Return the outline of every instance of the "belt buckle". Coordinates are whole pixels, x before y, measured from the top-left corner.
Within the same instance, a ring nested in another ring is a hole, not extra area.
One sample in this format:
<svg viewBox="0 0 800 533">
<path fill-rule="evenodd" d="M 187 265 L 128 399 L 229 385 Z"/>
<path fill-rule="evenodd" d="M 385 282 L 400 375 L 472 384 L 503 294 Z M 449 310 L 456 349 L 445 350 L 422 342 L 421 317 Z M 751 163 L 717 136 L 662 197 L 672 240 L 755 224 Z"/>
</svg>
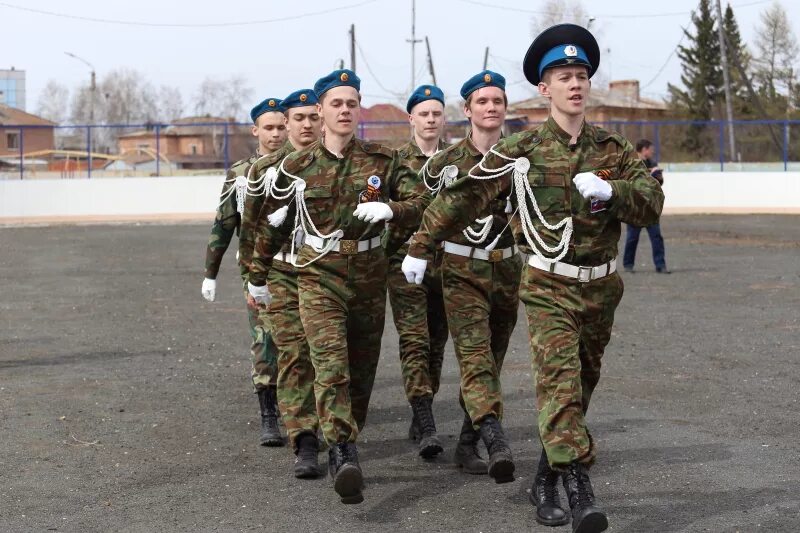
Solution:
<svg viewBox="0 0 800 533">
<path fill-rule="evenodd" d="M 354 240 L 340 240 L 339 243 L 340 253 L 344 255 L 354 255 L 358 253 L 358 241 Z"/>
<path fill-rule="evenodd" d="M 503 260 L 503 250 L 501 249 L 499 250 L 495 249 L 488 252 L 488 261 L 491 262 L 499 262 Z"/>
<path fill-rule="evenodd" d="M 592 267 L 579 266 L 578 269 L 578 273 L 577 278 L 580 283 L 586 283 L 591 281 Z"/>
</svg>

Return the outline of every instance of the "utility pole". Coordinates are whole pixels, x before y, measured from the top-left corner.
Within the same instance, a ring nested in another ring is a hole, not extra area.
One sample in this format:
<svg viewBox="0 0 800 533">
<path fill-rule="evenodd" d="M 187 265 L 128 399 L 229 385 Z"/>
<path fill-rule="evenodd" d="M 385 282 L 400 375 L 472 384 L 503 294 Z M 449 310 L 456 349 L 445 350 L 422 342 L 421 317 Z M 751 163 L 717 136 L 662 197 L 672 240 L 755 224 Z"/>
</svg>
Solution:
<svg viewBox="0 0 800 533">
<path fill-rule="evenodd" d="M 722 13 L 720 0 L 715 1 L 718 20 L 718 30 L 720 45 L 721 58 L 726 106 L 726 110 L 728 126 L 730 153 L 730 160 L 735 162 L 736 158 L 732 103 L 730 81 L 730 77 L 728 65 L 726 41 L 724 33 L 724 23 Z"/>
<path fill-rule="evenodd" d="M 485 49 L 485 51 L 483 63 L 483 69 L 481 70 L 486 70 L 488 65 L 489 48 L 488 45 Z"/>
<path fill-rule="evenodd" d="M 412 16 L 411 37 L 410 41 L 408 38 L 406 41 L 411 43 L 411 91 L 413 91 L 415 87 L 415 74 L 416 76 L 415 67 L 415 47 L 417 43 L 422 42 L 422 39 L 416 39 L 415 28 L 415 0 L 412 0 Z"/>
<path fill-rule="evenodd" d="M 94 66 L 86 60 L 70 52 L 63 52 L 68 56 L 73 58 L 85 64 L 91 69 L 90 76 L 90 95 L 89 124 L 87 127 L 87 169 L 88 177 L 91 177 L 92 165 L 92 152 L 94 144 L 93 139 L 93 127 L 95 119 L 96 83 L 96 72 Z"/>
<path fill-rule="evenodd" d="M 431 51 L 428 38 L 426 35 L 425 41 L 427 52 L 427 56 L 429 72 L 431 76 L 433 85 L 437 85 Z"/>
<path fill-rule="evenodd" d="M 355 31 L 355 27 L 352 23 L 349 31 L 350 41 L 350 70 L 356 73 L 356 50 Z"/>
</svg>

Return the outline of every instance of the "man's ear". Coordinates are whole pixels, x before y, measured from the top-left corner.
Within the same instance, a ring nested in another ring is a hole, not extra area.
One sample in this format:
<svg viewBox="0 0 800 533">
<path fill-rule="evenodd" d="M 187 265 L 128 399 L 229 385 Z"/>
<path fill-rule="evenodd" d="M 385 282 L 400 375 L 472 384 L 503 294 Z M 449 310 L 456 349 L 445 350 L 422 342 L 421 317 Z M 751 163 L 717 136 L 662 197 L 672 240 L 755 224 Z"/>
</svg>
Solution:
<svg viewBox="0 0 800 533">
<path fill-rule="evenodd" d="M 258 128 L 257 124 L 254 124 L 252 127 L 251 131 L 253 136 L 256 137 L 258 136 Z"/>
<path fill-rule="evenodd" d="M 538 85 L 539 94 L 547 98 L 550 98 L 551 96 L 549 89 L 549 86 L 544 82 L 540 82 Z"/>
</svg>

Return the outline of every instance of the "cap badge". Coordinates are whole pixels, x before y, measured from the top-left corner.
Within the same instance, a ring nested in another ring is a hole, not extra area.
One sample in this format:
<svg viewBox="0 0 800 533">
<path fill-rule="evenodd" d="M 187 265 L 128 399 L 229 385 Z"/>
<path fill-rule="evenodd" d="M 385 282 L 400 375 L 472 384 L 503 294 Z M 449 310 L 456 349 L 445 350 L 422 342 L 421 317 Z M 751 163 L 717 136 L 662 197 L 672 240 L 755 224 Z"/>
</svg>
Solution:
<svg viewBox="0 0 800 533">
<path fill-rule="evenodd" d="M 349 80 L 349 76 L 346 72 L 342 72 L 340 76 L 340 80 L 343 82 L 347 82 Z"/>
<path fill-rule="evenodd" d="M 492 76 L 488 73 L 484 75 L 483 79 L 485 83 L 490 83 L 492 80 Z"/>
<path fill-rule="evenodd" d="M 308 98 L 308 97 L 305 93 L 301 93 L 299 97 L 299 100 L 302 102 L 306 102 Z"/>
<path fill-rule="evenodd" d="M 425 96 L 430 96 L 431 94 L 431 90 L 428 88 L 427 87 L 424 91 Z"/>
<path fill-rule="evenodd" d="M 564 49 L 564 54 L 569 57 L 576 57 L 578 53 L 577 48 L 573 45 L 567 45 Z"/>
<path fill-rule="evenodd" d="M 275 100 L 271 99 L 270 99 L 268 103 L 268 106 L 271 107 L 275 107 L 276 103 Z"/>
</svg>

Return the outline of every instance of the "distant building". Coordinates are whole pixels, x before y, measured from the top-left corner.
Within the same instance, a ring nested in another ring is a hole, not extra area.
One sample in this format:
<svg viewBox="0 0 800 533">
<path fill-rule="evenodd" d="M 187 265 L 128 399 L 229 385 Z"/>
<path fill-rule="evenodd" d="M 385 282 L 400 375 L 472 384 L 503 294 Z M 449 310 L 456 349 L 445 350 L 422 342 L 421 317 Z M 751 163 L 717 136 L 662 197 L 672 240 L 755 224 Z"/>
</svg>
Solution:
<svg viewBox="0 0 800 533">
<path fill-rule="evenodd" d="M 158 128 L 154 127 L 121 135 L 117 139 L 118 153 L 129 166 L 136 168 L 152 166 L 157 155 L 162 163 L 177 169 L 222 169 L 225 164 L 226 129 L 227 135 L 228 164 L 247 157 L 256 152 L 257 140 L 252 135 L 250 126 L 238 125 L 231 120 L 217 117 L 186 117 L 174 121 L 168 126 Z"/>
<path fill-rule="evenodd" d="M 41 117 L 27 113 L 17 108 L 0 104 L 0 158 L 8 159 L 13 158 L 19 158 L 20 154 L 54 149 L 54 129 L 55 123 Z"/>
<path fill-rule="evenodd" d="M 621 80 L 611 82 L 608 89 L 591 89 L 586 107 L 586 120 L 592 123 L 646 121 L 666 120 L 667 116 L 667 105 L 663 102 L 640 97 L 639 80 Z M 541 95 L 518 102 L 509 105 L 509 111 L 516 115 L 524 115 L 530 124 L 537 124 L 545 121 L 549 114 L 549 100 Z"/>
<path fill-rule="evenodd" d="M 411 138 L 411 130 L 408 120 L 408 112 L 392 104 L 377 104 L 371 107 L 362 107 L 361 112 L 361 121 L 359 125 L 358 137 L 368 141 L 379 142 L 396 147 L 406 142 Z"/>
<path fill-rule="evenodd" d="M 13 67 L 10 69 L 0 69 L 0 104 L 19 109 L 24 111 L 26 107 L 25 70 L 17 70 Z"/>
</svg>

